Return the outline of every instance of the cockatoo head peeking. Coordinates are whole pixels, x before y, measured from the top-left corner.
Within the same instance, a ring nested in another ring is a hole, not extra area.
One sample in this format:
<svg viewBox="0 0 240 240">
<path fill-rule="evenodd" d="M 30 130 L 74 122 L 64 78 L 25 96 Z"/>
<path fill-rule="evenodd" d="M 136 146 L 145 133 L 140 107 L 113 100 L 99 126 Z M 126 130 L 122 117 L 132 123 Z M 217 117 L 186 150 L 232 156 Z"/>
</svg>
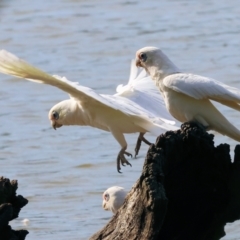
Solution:
<svg viewBox="0 0 240 240">
<path fill-rule="evenodd" d="M 150 74 L 153 78 L 154 73 L 162 71 L 161 72 L 162 75 L 166 75 L 174 73 L 179 72 L 179 70 L 171 61 L 159 48 L 153 47 L 146 47 L 139 49 L 136 53 L 136 66 L 139 67 L 143 67 L 149 75 Z"/>
<path fill-rule="evenodd" d="M 136 66 L 139 67 L 147 68 L 147 66 L 152 65 L 153 65 L 155 57 L 153 56 L 158 54 L 161 50 L 155 47 L 144 47 L 136 52 Z"/>
<path fill-rule="evenodd" d="M 49 119 L 51 122 L 52 127 L 56 130 L 56 128 L 59 128 L 64 125 L 71 125 L 73 121 L 73 116 L 76 110 L 76 102 L 71 99 L 69 99 L 60 102 L 51 108 L 48 115 Z"/>
<path fill-rule="evenodd" d="M 117 211 L 122 205 L 127 194 L 127 193 L 124 189 L 124 188 L 118 186 L 114 186 L 109 188 L 103 193 L 103 201 L 102 206 L 104 210 L 109 210 L 113 212 L 115 214 Z"/>
</svg>

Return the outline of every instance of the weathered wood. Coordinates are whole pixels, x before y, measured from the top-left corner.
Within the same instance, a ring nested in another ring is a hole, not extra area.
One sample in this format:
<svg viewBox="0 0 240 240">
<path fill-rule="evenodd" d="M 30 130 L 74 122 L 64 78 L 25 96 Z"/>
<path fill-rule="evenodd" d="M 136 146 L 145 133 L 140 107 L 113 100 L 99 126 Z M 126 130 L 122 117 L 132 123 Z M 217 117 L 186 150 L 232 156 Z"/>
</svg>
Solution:
<svg viewBox="0 0 240 240">
<path fill-rule="evenodd" d="M 142 173 L 140 178 L 129 193 L 123 205 L 106 226 L 105 228 L 91 237 L 91 240 L 98 239 L 120 240 L 125 239 L 155 239 L 157 237 L 167 209 L 167 200 L 163 186 L 163 165 L 159 164 L 161 162 L 161 156 L 155 148 L 155 146 L 151 146 L 148 152 Z"/>
<path fill-rule="evenodd" d="M 24 207 L 28 202 L 29 201 L 20 195 L 16 196 L 16 191 L 18 187 L 18 184 L 16 180 L 14 180 L 10 182 L 8 178 L 0 177 L 0 239 L 3 240 L 24 240 L 29 231 L 24 230 L 18 230 L 16 231 L 11 229 L 11 225 L 10 227 L 8 222 L 18 217 L 20 211 L 22 207 Z"/>
<path fill-rule="evenodd" d="M 201 127 L 193 123 L 186 123 L 181 126 L 181 129 L 174 132 L 170 131 L 160 136 L 157 140 L 155 144 L 150 147 L 146 157 L 142 173 L 140 177 L 127 196 L 123 205 L 106 226 L 90 238 L 92 240 L 122 239 L 151 240 L 159 239 L 164 240 L 216 240 L 225 235 L 224 228 L 226 222 L 231 222 L 240 219 L 240 146 L 236 146 L 234 163 L 231 162 L 230 153 L 230 149 L 228 144 L 221 144 L 216 147 L 214 146 L 213 135 L 208 133 Z"/>
</svg>

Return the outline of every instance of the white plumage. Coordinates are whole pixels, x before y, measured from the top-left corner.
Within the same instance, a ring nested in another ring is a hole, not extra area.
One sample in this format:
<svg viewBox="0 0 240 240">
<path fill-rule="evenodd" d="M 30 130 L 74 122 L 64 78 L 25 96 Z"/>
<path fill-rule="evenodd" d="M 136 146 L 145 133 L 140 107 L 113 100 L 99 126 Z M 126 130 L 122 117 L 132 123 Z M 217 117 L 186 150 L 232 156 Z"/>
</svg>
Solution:
<svg viewBox="0 0 240 240">
<path fill-rule="evenodd" d="M 136 56 L 136 65 L 142 67 L 150 74 L 152 79 L 158 87 L 164 99 L 166 107 L 173 117 L 182 122 L 191 121 L 195 121 L 206 127 L 207 130 L 214 130 L 235 140 L 240 142 L 240 131 L 227 120 L 209 100 L 213 100 L 239 111 L 240 111 L 240 90 L 229 86 L 213 79 L 192 74 L 186 73 L 182 73 L 159 48 L 151 47 L 146 47 L 137 51 Z"/>
<path fill-rule="evenodd" d="M 123 205 L 123 203 L 127 194 L 127 193 L 124 189 L 124 188 L 118 186 L 114 186 L 109 188 L 103 193 L 103 200 L 102 205 L 103 209 L 112 211 L 115 214 L 119 208 Z"/>
<path fill-rule="evenodd" d="M 138 75 L 136 67 L 132 64 L 129 83 L 125 86 L 121 85 L 117 87 L 117 93 L 113 95 L 98 94 L 92 89 L 82 86 L 77 83 L 71 82 L 64 77 L 52 76 L 34 67 L 5 50 L 0 50 L 0 72 L 40 83 L 51 85 L 57 87 L 70 94 L 70 99 L 62 101 L 54 106 L 49 112 L 49 118 L 54 129 L 58 128 L 64 125 L 73 125 L 90 126 L 111 132 L 114 137 L 121 145 L 121 149 L 117 157 L 117 168 L 120 172 L 120 165 L 130 164 L 126 159 L 124 155 L 130 156 L 131 154 L 126 152 L 127 144 L 123 134 L 139 132 L 139 136 L 135 150 L 135 155 L 137 155 L 142 141 L 148 144 L 150 144 L 143 136 L 147 131 L 157 135 L 167 130 L 173 130 L 177 129 L 173 124 L 175 123 L 165 108 L 163 100 L 156 88 L 144 71 Z"/>
</svg>

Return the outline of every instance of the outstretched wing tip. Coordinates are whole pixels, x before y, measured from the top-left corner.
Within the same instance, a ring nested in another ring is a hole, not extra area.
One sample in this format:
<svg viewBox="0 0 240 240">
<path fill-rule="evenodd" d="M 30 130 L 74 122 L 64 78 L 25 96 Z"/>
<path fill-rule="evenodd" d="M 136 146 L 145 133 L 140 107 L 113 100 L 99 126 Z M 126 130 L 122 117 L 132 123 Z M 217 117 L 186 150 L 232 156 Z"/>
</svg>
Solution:
<svg viewBox="0 0 240 240">
<path fill-rule="evenodd" d="M 124 85 L 122 84 L 121 84 L 116 87 L 116 91 L 117 93 L 121 93 L 123 89 Z"/>
</svg>

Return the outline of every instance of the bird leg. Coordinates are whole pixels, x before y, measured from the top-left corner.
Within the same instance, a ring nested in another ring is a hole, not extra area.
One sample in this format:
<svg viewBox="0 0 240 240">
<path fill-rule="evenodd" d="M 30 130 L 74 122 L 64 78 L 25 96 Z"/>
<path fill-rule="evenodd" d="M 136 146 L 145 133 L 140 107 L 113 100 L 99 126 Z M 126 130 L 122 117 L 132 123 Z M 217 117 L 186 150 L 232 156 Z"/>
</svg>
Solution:
<svg viewBox="0 0 240 240">
<path fill-rule="evenodd" d="M 151 143 L 147 140 L 144 138 L 144 134 L 146 133 L 139 133 L 139 134 L 136 145 L 135 150 L 135 159 L 136 157 L 137 156 L 141 146 L 141 143 L 142 141 L 148 145 L 151 145 Z"/>
<path fill-rule="evenodd" d="M 120 163 L 121 161 L 122 166 L 131 165 L 127 160 L 124 155 L 131 156 L 133 155 L 128 152 L 126 152 L 127 147 L 127 143 L 123 134 L 119 129 L 115 128 L 112 125 L 109 129 L 116 140 L 118 141 L 122 148 L 118 154 L 117 159 L 117 170 L 120 174 L 121 173 L 120 170 L 121 170 Z"/>
<path fill-rule="evenodd" d="M 124 155 L 125 153 L 127 156 L 131 156 L 132 158 L 132 154 L 128 152 L 125 151 L 127 147 L 123 147 L 120 151 L 117 157 L 117 170 L 120 174 L 121 173 L 120 170 L 121 170 L 120 163 L 121 161 L 122 166 L 124 166 L 128 165 L 132 166 L 127 160 Z"/>
</svg>

